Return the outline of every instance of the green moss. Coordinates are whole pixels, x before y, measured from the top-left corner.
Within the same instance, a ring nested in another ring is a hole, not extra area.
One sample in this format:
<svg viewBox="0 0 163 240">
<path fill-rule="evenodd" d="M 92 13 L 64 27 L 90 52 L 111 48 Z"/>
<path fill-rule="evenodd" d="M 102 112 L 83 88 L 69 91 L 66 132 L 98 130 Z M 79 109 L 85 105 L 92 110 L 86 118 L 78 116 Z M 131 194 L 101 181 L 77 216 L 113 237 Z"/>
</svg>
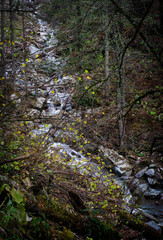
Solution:
<svg viewBox="0 0 163 240">
<path fill-rule="evenodd" d="M 81 215 L 77 213 L 75 214 L 69 213 L 63 206 L 52 199 L 49 200 L 51 201 L 47 201 L 45 196 L 41 195 L 37 196 L 37 204 L 40 209 L 41 207 L 41 209 L 46 216 L 46 218 L 51 220 L 54 223 L 58 225 L 55 225 L 55 234 L 57 231 L 57 235 L 58 239 L 70 240 L 68 239 L 74 239 L 74 234 L 71 232 L 74 232 L 80 235 L 86 237 L 90 237 L 94 239 L 92 240 L 116 240 L 120 239 L 120 237 L 116 230 L 115 231 L 113 227 L 111 224 L 109 225 L 103 222 L 96 218 L 89 215 Z"/>
<path fill-rule="evenodd" d="M 67 229 L 64 227 L 63 231 L 56 231 L 56 236 L 58 240 L 73 240 L 74 239 L 74 235 L 71 230 Z"/>
<path fill-rule="evenodd" d="M 50 199 L 50 201 L 47 201 L 46 197 L 43 195 L 38 195 L 37 198 L 37 204 L 42 210 L 45 213 L 47 217 L 48 218 L 54 221 L 62 222 L 63 224 L 64 225 L 69 226 L 73 224 L 77 219 L 77 216 L 68 212 L 63 206 L 55 201 L 56 200 Z"/>
</svg>

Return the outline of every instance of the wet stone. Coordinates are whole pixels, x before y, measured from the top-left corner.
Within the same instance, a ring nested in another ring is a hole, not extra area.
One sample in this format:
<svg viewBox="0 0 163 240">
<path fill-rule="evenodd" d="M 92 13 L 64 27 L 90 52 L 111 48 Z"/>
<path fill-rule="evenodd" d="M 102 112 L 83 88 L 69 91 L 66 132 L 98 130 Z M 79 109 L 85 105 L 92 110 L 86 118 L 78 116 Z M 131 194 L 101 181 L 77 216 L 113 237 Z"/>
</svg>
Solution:
<svg viewBox="0 0 163 240">
<path fill-rule="evenodd" d="M 144 196 L 145 198 L 150 199 L 159 199 L 161 195 L 161 192 L 157 190 L 153 189 L 150 188 L 149 190 L 145 191 Z"/>
<path fill-rule="evenodd" d="M 132 215 L 136 216 L 140 215 L 140 211 L 138 209 L 134 209 L 132 212 Z"/>
<path fill-rule="evenodd" d="M 140 178 L 143 177 L 148 168 L 149 167 L 145 167 L 144 169 L 138 172 L 135 176 L 136 178 Z"/>
<path fill-rule="evenodd" d="M 163 222 L 161 222 L 157 225 L 163 230 Z"/>
<path fill-rule="evenodd" d="M 155 187 L 159 185 L 158 181 L 155 179 L 148 177 L 147 180 L 150 186 Z"/>
<path fill-rule="evenodd" d="M 146 212 L 143 212 L 143 215 L 150 220 L 156 221 L 157 223 L 157 219 L 153 216 L 150 214 Z"/>
<path fill-rule="evenodd" d="M 150 163 L 149 168 L 156 168 L 158 166 L 155 164 L 151 164 Z"/>
<path fill-rule="evenodd" d="M 154 177 L 155 173 L 155 170 L 153 169 L 148 169 L 145 173 L 146 176 L 150 177 Z"/>
<path fill-rule="evenodd" d="M 134 192 L 136 188 L 138 185 L 139 183 L 140 185 L 140 183 L 139 179 L 135 178 L 131 183 L 129 186 L 131 192 Z"/>
<path fill-rule="evenodd" d="M 42 108 L 44 103 L 46 99 L 42 97 L 38 98 L 37 99 L 37 100 L 35 104 L 35 107 L 41 109 Z"/>
<path fill-rule="evenodd" d="M 157 225 L 155 221 L 152 221 L 145 223 L 150 226 L 152 228 L 157 232 L 160 234 L 161 234 L 162 230 L 161 232 L 161 228 L 158 224 Z"/>
<path fill-rule="evenodd" d="M 142 196 L 142 195 L 148 188 L 148 184 L 147 183 L 143 183 L 143 184 L 138 185 L 134 193 L 134 195 Z"/>
</svg>

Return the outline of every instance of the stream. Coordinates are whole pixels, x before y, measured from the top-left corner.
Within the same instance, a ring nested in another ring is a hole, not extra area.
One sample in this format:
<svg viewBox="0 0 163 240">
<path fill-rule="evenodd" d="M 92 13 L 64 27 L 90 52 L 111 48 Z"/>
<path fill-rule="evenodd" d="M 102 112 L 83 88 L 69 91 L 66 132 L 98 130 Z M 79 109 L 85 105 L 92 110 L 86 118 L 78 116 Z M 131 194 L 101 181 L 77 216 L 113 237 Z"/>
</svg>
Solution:
<svg viewBox="0 0 163 240">
<path fill-rule="evenodd" d="M 34 116 L 51 117 L 61 118 L 67 114 L 70 122 L 74 113 L 80 117 L 80 112 L 76 113 L 72 108 L 71 104 L 71 100 L 73 88 L 73 84 L 75 83 L 75 78 L 71 76 L 63 76 L 62 70 L 64 63 L 60 57 L 56 56 L 55 49 L 58 43 L 56 36 L 57 34 L 57 29 L 52 29 L 47 23 L 40 19 L 38 20 L 34 17 L 33 17 L 39 26 L 39 30 L 36 34 L 35 39 L 29 46 L 30 57 L 30 61 L 33 66 L 30 73 L 32 77 L 28 84 L 30 87 L 38 85 L 38 88 L 32 88 L 31 93 L 38 96 L 35 104 L 35 108 L 31 109 L 29 113 Z M 68 145 L 55 140 L 59 134 L 70 135 L 70 132 L 61 132 L 64 130 L 58 130 L 49 138 L 48 154 L 52 153 L 56 148 L 62 156 L 66 155 L 68 159 L 72 159 L 69 164 L 72 168 L 76 168 L 83 174 L 88 174 L 87 168 L 88 166 L 92 168 L 92 175 L 100 177 L 101 179 L 105 179 L 108 174 L 107 170 L 101 171 L 96 163 L 92 162 L 90 158 L 84 156 L 79 152 L 72 148 Z M 133 201 L 133 197 L 129 189 L 125 183 L 126 179 L 131 179 L 132 167 L 125 158 L 114 151 L 110 149 L 105 149 L 102 145 L 101 148 L 102 151 L 111 161 L 115 167 L 114 170 L 115 173 L 114 180 L 121 188 L 123 187 L 125 196 L 124 199 L 127 203 Z M 163 201 L 142 197 L 142 193 L 138 193 L 139 199 L 138 203 L 139 203 L 138 209 L 142 210 L 145 213 L 151 214 L 150 220 L 156 218 L 163 222 Z M 52 129 L 52 124 L 48 124 L 36 123 L 36 127 L 33 131 L 33 135 L 42 135 L 47 133 Z M 24 84 L 21 80 L 21 71 L 17 70 L 17 85 Z M 144 188 L 146 183 L 139 183 L 139 178 L 135 178 L 137 188 L 144 184 Z M 53 77 L 53 73 L 56 71 L 62 74 Z M 158 189 L 159 195 L 163 194 L 163 190 Z M 146 189 L 154 189 L 146 185 Z M 46 103 L 46 108 L 42 105 Z M 131 210 L 128 206 L 128 211 L 132 211 Z M 134 211 L 138 211 L 138 215 L 141 213 L 137 210 Z M 153 191 L 158 192 L 155 189 Z"/>
</svg>

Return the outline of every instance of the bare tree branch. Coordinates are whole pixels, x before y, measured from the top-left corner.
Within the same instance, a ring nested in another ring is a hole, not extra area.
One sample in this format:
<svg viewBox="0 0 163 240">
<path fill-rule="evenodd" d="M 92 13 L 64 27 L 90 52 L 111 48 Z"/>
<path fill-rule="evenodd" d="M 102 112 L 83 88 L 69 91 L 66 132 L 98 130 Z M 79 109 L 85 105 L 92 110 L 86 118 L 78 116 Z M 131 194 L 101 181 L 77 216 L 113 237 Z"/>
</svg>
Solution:
<svg viewBox="0 0 163 240">
<path fill-rule="evenodd" d="M 153 48 L 147 40 L 145 36 L 140 30 L 139 28 L 138 31 L 138 32 L 140 36 L 141 36 L 143 40 L 146 44 L 149 49 L 155 58 L 159 63 L 162 67 L 163 65 L 163 64 L 160 59 L 159 57 Z M 133 21 L 128 14 L 126 14 L 124 10 L 114 1 L 116 0 L 111 0 L 111 1 L 117 8 L 126 18 L 132 25 L 136 30 L 138 27 Z M 153 3 L 155 0 L 152 0 Z"/>
<path fill-rule="evenodd" d="M 147 9 L 142 18 L 137 26 L 136 30 L 134 35 L 131 39 L 127 44 L 124 49 L 121 57 L 121 60 L 119 68 L 121 69 L 123 62 L 124 56 L 126 52 L 126 51 L 132 42 L 134 41 L 138 34 L 140 30 L 142 24 L 147 15 L 148 15 L 149 11 L 151 8 L 155 0 L 152 0 Z"/>
<path fill-rule="evenodd" d="M 0 161 L 0 166 L 1 166 L 5 164 L 11 163 L 17 161 L 22 161 L 26 159 L 27 159 L 33 155 L 31 154 L 27 154 L 29 155 L 25 155 L 12 159 Z"/>
</svg>

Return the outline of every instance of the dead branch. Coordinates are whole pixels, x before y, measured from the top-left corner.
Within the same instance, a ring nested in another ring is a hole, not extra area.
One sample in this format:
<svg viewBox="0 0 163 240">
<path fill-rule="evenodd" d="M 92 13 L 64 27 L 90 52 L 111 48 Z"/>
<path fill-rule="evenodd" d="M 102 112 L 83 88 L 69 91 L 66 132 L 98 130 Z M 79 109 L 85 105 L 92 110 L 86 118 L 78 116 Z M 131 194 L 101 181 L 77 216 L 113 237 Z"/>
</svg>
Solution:
<svg viewBox="0 0 163 240">
<path fill-rule="evenodd" d="M 17 161 L 22 161 L 26 159 L 27 159 L 33 155 L 31 154 L 27 154 L 29 155 L 25 155 L 12 159 L 0 161 L 0 166 L 1 166 L 5 164 L 11 163 Z"/>
</svg>

